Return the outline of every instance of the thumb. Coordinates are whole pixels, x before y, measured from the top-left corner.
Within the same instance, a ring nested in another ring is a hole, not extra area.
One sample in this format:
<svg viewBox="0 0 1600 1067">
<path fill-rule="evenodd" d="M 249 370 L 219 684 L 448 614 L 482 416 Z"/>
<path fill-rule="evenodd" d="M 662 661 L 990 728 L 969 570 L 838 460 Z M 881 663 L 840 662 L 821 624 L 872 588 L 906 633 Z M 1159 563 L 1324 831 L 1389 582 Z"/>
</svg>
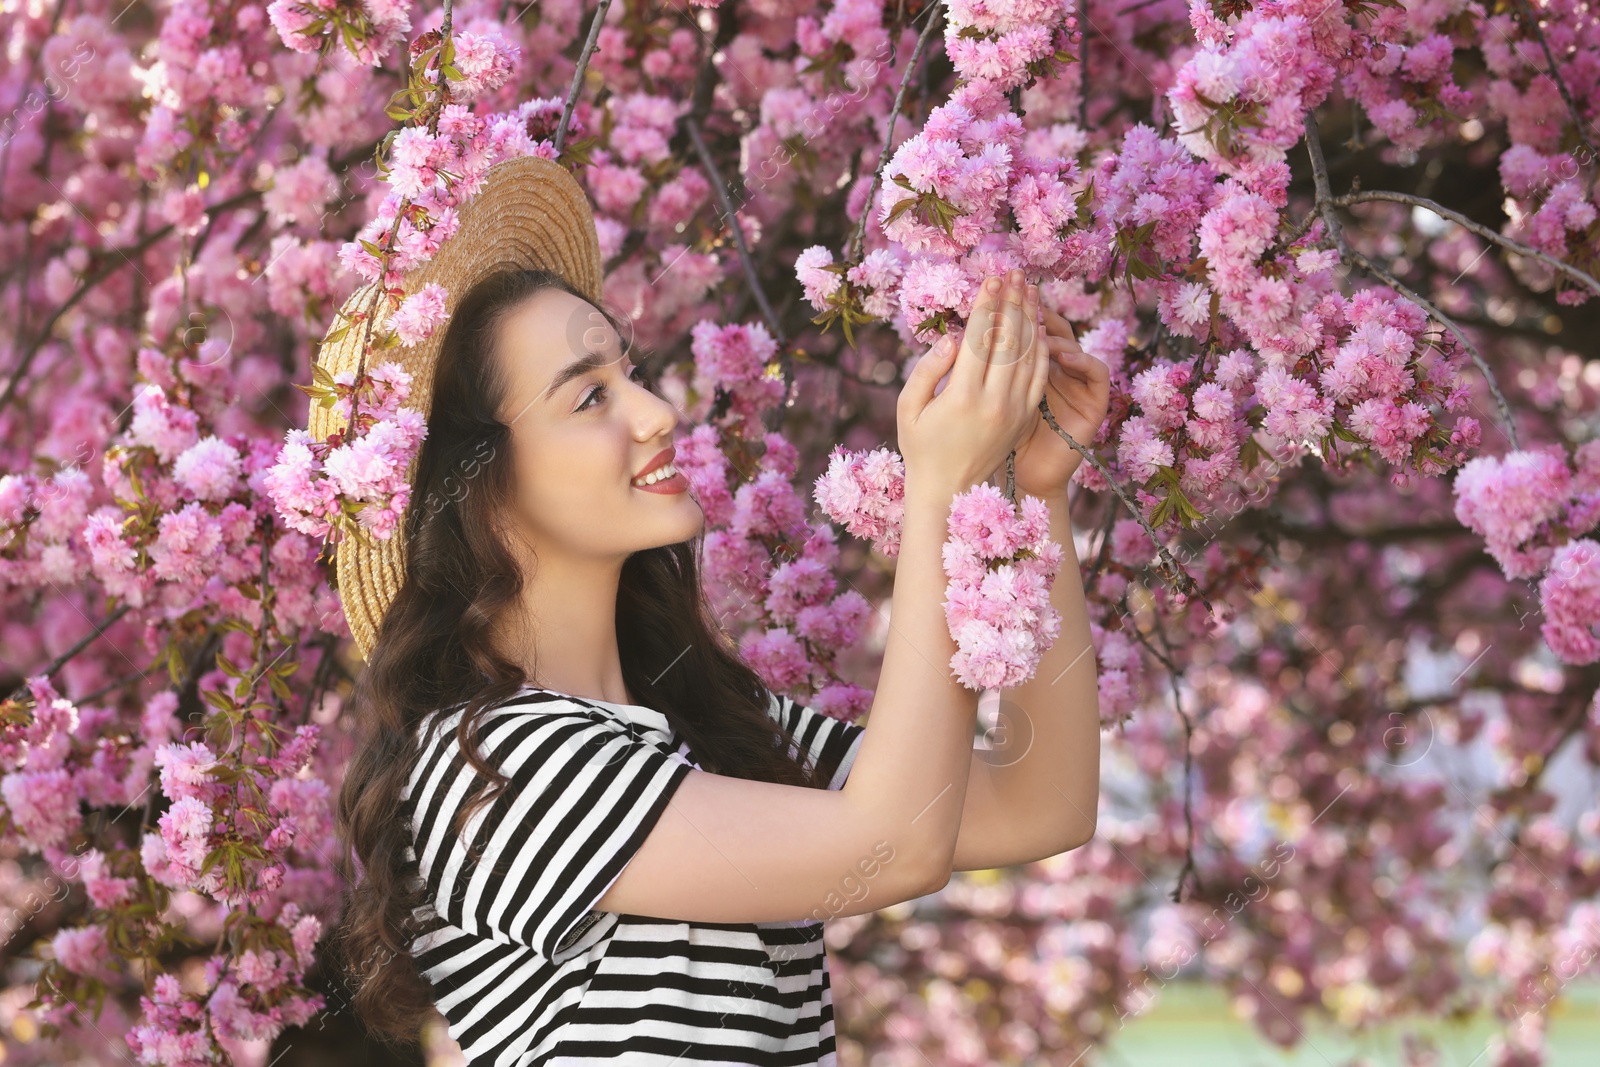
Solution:
<svg viewBox="0 0 1600 1067">
<path fill-rule="evenodd" d="M 902 402 L 910 402 L 913 411 L 919 411 L 932 399 L 936 385 L 952 365 L 957 349 L 953 335 L 946 334 L 937 341 L 912 369 L 901 392 Z"/>
</svg>

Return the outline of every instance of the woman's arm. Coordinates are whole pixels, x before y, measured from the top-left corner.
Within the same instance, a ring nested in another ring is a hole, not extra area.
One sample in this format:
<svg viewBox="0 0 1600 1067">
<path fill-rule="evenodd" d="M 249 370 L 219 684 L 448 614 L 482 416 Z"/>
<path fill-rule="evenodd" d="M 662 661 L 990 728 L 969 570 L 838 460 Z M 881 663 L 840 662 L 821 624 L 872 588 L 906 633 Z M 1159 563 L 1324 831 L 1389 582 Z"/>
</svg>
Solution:
<svg viewBox="0 0 1600 1067">
<path fill-rule="evenodd" d="M 952 497 L 974 485 L 919 481 L 908 472 L 905 491 L 905 515 L 893 595 L 890 631 L 867 731 L 842 793 L 886 822 L 883 833 L 895 848 L 911 855 L 917 865 L 930 864 L 934 888 L 948 882 L 970 774 L 978 694 L 958 683 L 949 665 L 957 650 L 942 608 L 947 584 L 942 558 Z"/>
<path fill-rule="evenodd" d="M 948 665 L 956 650 L 941 608 L 946 583 L 941 556 L 952 496 L 970 486 L 908 479 L 890 629 L 874 703 L 850 773 L 841 790 L 821 790 L 745 780 L 690 769 L 631 860 L 596 905 L 597 909 L 658 917 L 717 922 L 779 921 L 866 913 L 934 891 L 949 880 L 972 759 L 977 694 L 958 684 Z M 841 903 L 841 885 L 866 889 L 851 891 Z"/>
<path fill-rule="evenodd" d="M 1062 630 L 1028 683 L 1002 691 L 1001 715 L 990 750 L 975 753 L 952 869 L 980 870 L 1032 862 L 1081 846 L 1091 839 L 1096 827 L 1099 791 L 1100 731 L 1097 666 L 1065 491 L 1049 501 L 1052 539 L 1063 545 L 1062 565 L 1051 591 L 1051 604 L 1062 616 Z"/>
</svg>

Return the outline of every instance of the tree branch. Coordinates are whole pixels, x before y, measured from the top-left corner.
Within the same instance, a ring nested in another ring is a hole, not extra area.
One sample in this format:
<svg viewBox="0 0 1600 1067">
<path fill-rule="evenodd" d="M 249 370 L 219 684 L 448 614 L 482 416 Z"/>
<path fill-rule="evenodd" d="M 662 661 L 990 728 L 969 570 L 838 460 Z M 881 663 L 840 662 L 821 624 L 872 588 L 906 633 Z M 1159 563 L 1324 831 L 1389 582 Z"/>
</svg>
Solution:
<svg viewBox="0 0 1600 1067">
<path fill-rule="evenodd" d="M 933 31 L 942 21 L 942 4 L 929 3 L 931 15 L 919 38 L 905 69 L 888 117 L 885 142 L 873 171 L 873 176 L 857 227 L 844 252 L 844 260 L 849 263 L 864 246 L 866 225 L 883 171 L 889 159 L 893 144 L 894 129 L 911 79 L 918 67 L 922 53 Z"/>
<path fill-rule="evenodd" d="M 726 184 L 701 135 L 698 122 L 691 116 L 685 125 L 702 165 L 711 181 L 729 225 L 749 287 L 778 346 L 784 394 L 778 404 L 767 412 L 764 420 L 768 431 L 774 430 L 787 402 L 793 378 L 792 355 L 789 351 L 788 339 L 768 298 L 755 267 L 743 230 L 729 196 Z"/>
<path fill-rule="evenodd" d="M 1463 214 L 1426 198 L 1404 193 L 1388 191 L 1365 191 L 1347 194 L 1333 200 L 1334 207 L 1344 207 L 1354 203 L 1374 201 L 1388 201 L 1424 208 L 1460 225 L 1481 237 L 1525 257 L 1540 261 L 1580 282 L 1600 295 L 1600 281 L 1577 267 L 1534 247 L 1521 243 L 1469 218 Z"/>
<path fill-rule="evenodd" d="M 1197 596 L 1209 612 L 1213 609 L 1193 578 L 1171 555 L 1136 503 L 1131 499 L 1104 465 L 1091 451 L 1079 443 L 1059 425 L 1049 408 L 1047 398 L 1041 398 L 1038 407 L 1048 425 L 1103 476 L 1119 498 L 1150 537 L 1155 546 L 1162 565 L 1158 569 L 1186 595 Z"/>
<path fill-rule="evenodd" d="M 1526 0 L 1517 0 L 1524 25 L 1533 31 L 1546 57 L 1549 69 L 1546 73 L 1556 85 L 1572 117 L 1578 139 L 1587 150 L 1589 159 L 1592 163 L 1600 154 L 1585 133 L 1585 122 L 1558 67 L 1546 37 L 1535 13 L 1530 10 Z M 1591 168 L 1586 183 L 1586 193 L 1591 192 L 1593 187 L 1593 169 Z"/>
<path fill-rule="evenodd" d="M 1185 859 L 1169 898 L 1174 902 L 1181 902 L 1183 886 L 1186 879 L 1192 877 L 1197 890 L 1204 893 L 1204 887 L 1194 860 L 1194 826 L 1192 808 L 1192 745 L 1194 726 L 1192 719 L 1184 708 L 1178 681 L 1181 671 L 1171 656 L 1171 645 L 1157 625 L 1156 630 L 1166 651 L 1157 650 L 1138 627 L 1130 624 L 1125 628 L 1166 668 L 1175 708 L 1184 726 L 1184 786 L 1183 807 L 1186 830 Z M 1131 617 L 1131 609 L 1124 590 L 1122 605 L 1125 621 Z"/>
<path fill-rule="evenodd" d="M 41 675 L 47 679 L 87 647 L 130 610 L 131 605 L 124 603 L 113 611 L 88 634 L 59 656 L 48 666 L 41 671 L 26 675 L 25 678 Z M 11 693 L 8 699 L 17 700 L 27 689 L 26 682 Z"/>
<path fill-rule="evenodd" d="M 612 0 L 600 0 L 589 29 L 588 37 L 578 60 L 571 85 L 555 137 L 554 146 L 557 160 L 561 154 L 569 122 L 577 100 L 590 57 L 594 49 L 599 31 Z M 445 35 L 449 35 L 448 14 Z"/>
<path fill-rule="evenodd" d="M 1473 361 L 1483 375 L 1498 406 L 1507 437 L 1513 449 L 1518 448 L 1516 430 L 1510 409 L 1499 387 L 1496 377 L 1476 347 L 1453 321 L 1429 301 L 1400 282 L 1393 274 L 1349 246 L 1338 220 L 1314 113 L 1308 110 L 1304 115 L 1305 139 L 1312 166 L 1316 191 L 1316 210 L 1320 213 L 1344 261 L 1361 267 L 1427 311 L 1451 332 L 1469 353 Z"/>
</svg>

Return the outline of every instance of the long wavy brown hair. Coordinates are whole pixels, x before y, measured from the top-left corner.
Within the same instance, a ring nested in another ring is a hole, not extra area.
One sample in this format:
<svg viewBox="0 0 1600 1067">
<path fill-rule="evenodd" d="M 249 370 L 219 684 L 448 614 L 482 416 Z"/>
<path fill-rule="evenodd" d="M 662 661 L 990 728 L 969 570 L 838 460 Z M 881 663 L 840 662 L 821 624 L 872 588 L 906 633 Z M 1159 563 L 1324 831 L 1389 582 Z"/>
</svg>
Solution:
<svg viewBox="0 0 1600 1067">
<path fill-rule="evenodd" d="M 400 533 L 405 539 L 408 567 L 349 699 L 360 739 L 342 782 L 337 815 L 348 891 L 333 948 L 336 961 L 354 992 L 352 1004 L 365 1026 L 387 1044 L 412 1044 L 433 1008 L 431 990 L 416 968 L 409 949 L 421 928 L 415 910 L 428 902 L 403 853 L 412 845 L 411 828 L 401 816 L 401 792 L 418 758 L 420 720 L 434 710 L 466 706 L 453 738 L 478 774 L 456 824 L 458 832 L 472 809 L 490 802 L 510 783 L 479 755 L 485 712 L 533 681 L 490 640 L 518 605 L 524 576 L 493 521 L 509 507 L 515 482 L 508 426 L 497 417 L 508 385 L 493 351 L 500 322 L 523 302 L 552 286 L 586 299 L 558 273 L 516 269 L 489 276 L 464 294 L 442 337 L 426 437 L 418 458 L 412 499 Z M 816 788 L 825 787 L 768 712 L 768 689 L 715 623 L 701 584 L 701 536 L 689 541 L 641 549 L 624 561 L 617 601 L 617 633 L 623 678 L 634 701 L 662 712 L 703 769 L 722 775 Z M 619 319 L 603 306 L 597 309 L 626 341 Z"/>
</svg>

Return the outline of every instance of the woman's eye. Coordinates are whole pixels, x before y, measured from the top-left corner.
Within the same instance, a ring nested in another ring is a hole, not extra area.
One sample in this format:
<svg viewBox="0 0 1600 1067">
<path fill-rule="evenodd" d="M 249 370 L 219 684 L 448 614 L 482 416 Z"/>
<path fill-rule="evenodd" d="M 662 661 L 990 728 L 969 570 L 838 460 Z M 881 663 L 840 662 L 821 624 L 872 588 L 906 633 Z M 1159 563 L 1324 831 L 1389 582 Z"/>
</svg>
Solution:
<svg viewBox="0 0 1600 1067">
<path fill-rule="evenodd" d="M 594 390 L 587 394 L 576 410 L 581 412 L 587 409 L 592 401 L 601 396 L 607 391 L 603 383 L 596 386 Z M 628 380 L 649 386 L 644 377 L 643 367 L 635 366 L 628 373 Z"/>
<path fill-rule="evenodd" d="M 594 390 L 587 394 L 575 411 L 581 412 L 587 409 L 592 401 L 597 397 L 605 393 L 605 386 L 602 384 L 597 386 Z"/>
</svg>

